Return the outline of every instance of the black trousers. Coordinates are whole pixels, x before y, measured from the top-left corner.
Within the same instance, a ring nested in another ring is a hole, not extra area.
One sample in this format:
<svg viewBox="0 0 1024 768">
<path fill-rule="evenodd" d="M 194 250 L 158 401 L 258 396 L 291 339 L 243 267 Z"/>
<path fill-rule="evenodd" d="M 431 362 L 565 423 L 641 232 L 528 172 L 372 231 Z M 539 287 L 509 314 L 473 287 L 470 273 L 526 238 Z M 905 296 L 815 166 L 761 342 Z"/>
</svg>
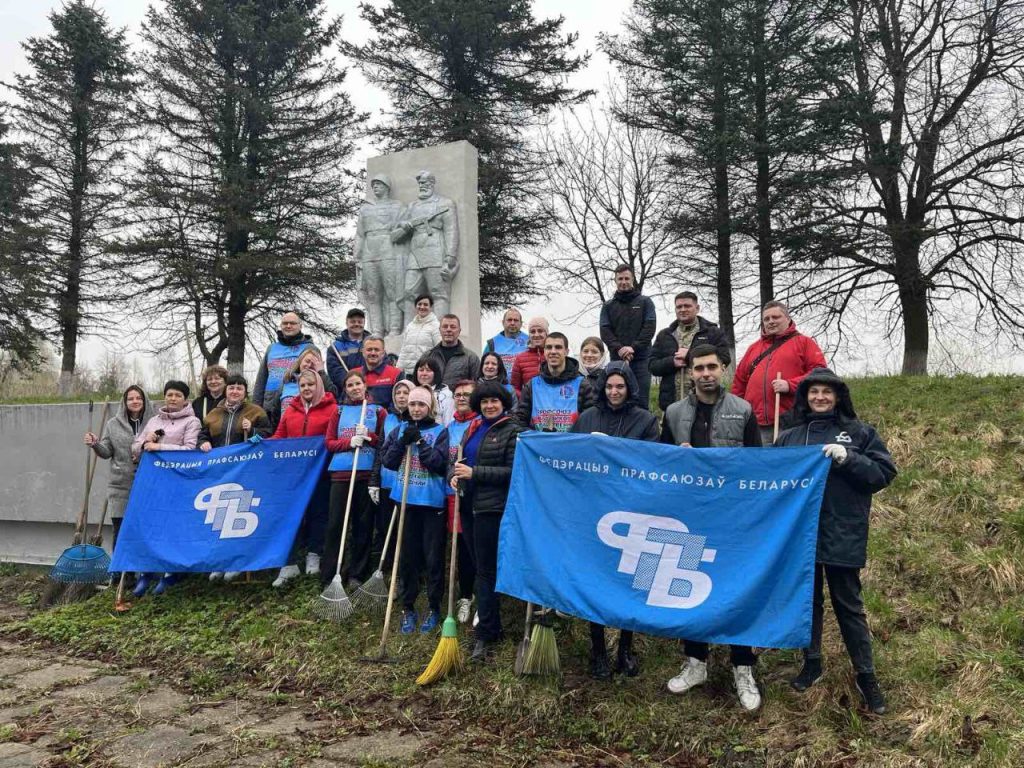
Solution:
<svg viewBox="0 0 1024 768">
<path fill-rule="evenodd" d="M 369 495 L 367 481 L 357 479 L 353 488 L 353 496 L 348 529 L 346 536 L 346 551 L 343 556 L 341 573 L 343 580 L 354 578 L 362 581 L 369 577 L 371 539 L 373 531 L 373 505 Z M 340 540 L 344 519 L 345 509 L 350 482 L 331 482 L 329 502 L 329 510 L 321 569 L 321 584 L 326 585 L 333 579 L 338 561 Z"/>
<path fill-rule="evenodd" d="M 870 633 L 862 600 L 859 569 L 818 563 L 815 568 L 814 596 L 813 601 L 811 646 L 804 651 L 807 659 L 820 659 L 823 623 L 824 595 L 824 580 L 828 582 L 830 598 L 839 628 L 856 673 L 874 673 L 874 667 Z"/>
<path fill-rule="evenodd" d="M 497 566 L 498 541 L 501 519 L 501 515 L 480 515 L 473 519 L 473 535 L 476 569 L 475 592 L 479 617 L 479 623 L 475 629 L 475 637 L 486 642 L 494 642 L 500 640 L 503 635 L 500 612 L 500 600 L 495 590 Z"/>
<path fill-rule="evenodd" d="M 474 594 L 476 575 L 476 563 L 475 545 L 473 534 L 474 517 L 472 511 L 471 503 L 463 499 L 460 503 L 460 518 L 462 530 L 458 537 L 457 550 L 457 567 L 459 598 L 471 598 Z"/>
<path fill-rule="evenodd" d="M 324 555 L 324 545 L 327 522 L 330 490 L 330 478 L 325 472 L 318 481 L 299 528 L 289 557 L 288 564 L 293 565 L 299 565 L 301 551 L 304 547 L 308 553 Z"/>
<path fill-rule="evenodd" d="M 752 666 L 756 664 L 757 658 L 750 646 L 730 645 L 730 661 L 733 666 Z M 706 662 L 709 654 L 709 643 L 684 640 L 684 653 L 688 656 Z"/>
<path fill-rule="evenodd" d="M 592 655 L 603 654 L 607 652 L 605 638 L 605 626 L 594 622 L 590 622 L 591 644 L 591 649 Z M 618 652 L 621 653 L 625 651 L 631 650 L 634 635 L 633 631 L 627 630 L 620 630 L 619 637 Z"/>
<path fill-rule="evenodd" d="M 405 610 L 413 611 L 419 594 L 421 575 L 426 572 L 428 608 L 440 612 L 444 594 L 445 576 L 445 549 L 447 522 L 445 510 L 441 508 L 407 505 L 399 567 L 401 576 L 400 595 Z"/>
<path fill-rule="evenodd" d="M 380 503 L 374 506 L 374 529 L 371 547 L 371 565 L 374 570 L 380 564 L 389 526 L 398 506 L 389 496 L 389 489 L 381 488 L 380 493 Z M 388 550 L 383 561 L 382 570 L 385 576 L 390 578 L 397 536 L 397 516 L 388 546 Z"/>
</svg>

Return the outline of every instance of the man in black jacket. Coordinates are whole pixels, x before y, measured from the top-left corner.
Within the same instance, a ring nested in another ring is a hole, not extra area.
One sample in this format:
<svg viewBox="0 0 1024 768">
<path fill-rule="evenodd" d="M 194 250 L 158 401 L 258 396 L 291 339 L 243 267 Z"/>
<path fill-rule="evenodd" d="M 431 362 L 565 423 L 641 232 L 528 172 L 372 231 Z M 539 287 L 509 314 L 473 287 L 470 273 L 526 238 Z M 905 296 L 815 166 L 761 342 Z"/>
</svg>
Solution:
<svg viewBox="0 0 1024 768">
<path fill-rule="evenodd" d="M 700 309 L 697 295 L 690 291 L 684 291 L 676 295 L 674 301 L 676 320 L 657 334 L 650 357 L 649 369 L 651 374 L 661 377 L 659 396 L 659 406 L 664 412 L 671 403 L 681 400 L 694 389 L 686 368 L 686 359 L 689 349 L 704 344 L 715 346 L 723 365 L 727 367 L 731 361 L 731 352 L 727 336 L 718 326 L 699 315 Z"/>
<path fill-rule="evenodd" d="M 633 271 L 628 265 L 620 264 L 615 270 L 616 294 L 602 308 L 599 322 L 600 336 L 608 348 L 611 361 L 619 360 L 628 364 L 633 371 L 638 383 L 638 405 L 648 410 L 651 375 L 649 368 L 651 344 L 656 328 L 656 313 L 654 305 L 650 298 L 643 296 L 636 286 Z"/>
<path fill-rule="evenodd" d="M 479 376 L 480 360 L 477 354 L 463 345 L 459 338 L 461 331 L 461 322 L 455 314 L 445 314 L 440 321 L 440 329 L 441 341 L 428 352 L 428 356 L 436 360 L 441 372 L 440 381 L 453 391 L 457 382 L 463 380 L 474 380 Z"/>
<path fill-rule="evenodd" d="M 659 435 L 657 418 L 647 410 L 640 408 L 636 400 L 638 393 L 638 385 L 630 367 L 620 360 L 608 364 L 605 370 L 603 390 L 598 392 L 598 404 L 584 411 L 572 429 L 574 433 L 597 433 L 616 437 L 657 442 Z M 608 680 L 612 674 L 605 642 L 605 626 L 591 621 L 591 674 L 595 679 Z M 638 662 L 632 650 L 633 631 L 620 630 L 615 671 L 630 677 L 638 675 L 639 670 Z"/>
</svg>

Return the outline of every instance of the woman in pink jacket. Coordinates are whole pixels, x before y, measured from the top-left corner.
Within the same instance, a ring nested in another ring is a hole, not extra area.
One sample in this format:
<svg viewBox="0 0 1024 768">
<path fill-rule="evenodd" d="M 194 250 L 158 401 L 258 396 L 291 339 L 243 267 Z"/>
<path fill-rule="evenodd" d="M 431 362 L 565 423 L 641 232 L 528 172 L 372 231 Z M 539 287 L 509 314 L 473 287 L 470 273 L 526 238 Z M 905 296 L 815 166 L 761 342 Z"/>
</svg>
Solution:
<svg viewBox="0 0 1024 768">
<path fill-rule="evenodd" d="M 132 455 L 137 461 L 143 451 L 195 450 L 200 431 L 201 424 L 189 402 L 190 391 L 188 385 L 180 381 L 170 380 L 164 386 L 164 404 L 146 424 L 132 443 Z M 144 596 L 151 584 L 151 574 L 141 574 L 133 592 L 138 597 Z M 173 574 L 164 574 L 154 589 L 154 594 L 160 595 L 177 580 Z"/>
</svg>

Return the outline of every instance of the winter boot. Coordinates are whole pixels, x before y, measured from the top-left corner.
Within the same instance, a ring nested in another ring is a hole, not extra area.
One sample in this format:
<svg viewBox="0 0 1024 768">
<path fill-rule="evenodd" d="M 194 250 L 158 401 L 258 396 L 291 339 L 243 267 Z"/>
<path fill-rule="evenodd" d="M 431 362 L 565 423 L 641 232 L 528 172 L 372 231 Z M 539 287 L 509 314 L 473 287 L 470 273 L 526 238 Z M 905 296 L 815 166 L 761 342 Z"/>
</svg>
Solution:
<svg viewBox="0 0 1024 768">
<path fill-rule="evenodd" d="M 886 703 L 874 673 L 858 673 L 856 676 L 856 686 L 858 691 L 861 695 L 867 708 L 875 714 L 880 715 L 885 714 L 887 710 Z"/>
<path fill-rule="evenodd" d="M 803 667 L 797 676 L 793 678 L 790 682 L 791 687 L 798 692 L 804 692 L 816 683 L 822 676 L 822 663 L 820 658 L 805 658 Z"/>
</svg>

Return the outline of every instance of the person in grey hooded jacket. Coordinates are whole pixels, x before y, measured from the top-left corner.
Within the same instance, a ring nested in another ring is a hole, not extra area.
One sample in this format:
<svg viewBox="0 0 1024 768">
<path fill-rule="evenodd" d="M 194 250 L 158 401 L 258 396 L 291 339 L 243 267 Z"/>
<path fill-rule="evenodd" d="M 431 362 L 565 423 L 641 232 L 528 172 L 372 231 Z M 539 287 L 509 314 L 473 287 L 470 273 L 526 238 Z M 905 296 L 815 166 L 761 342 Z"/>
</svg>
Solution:
<svg viewBox="0 0 1024 768">
<path fill-rule="evenodd" d="M 84 441 L 101 459 L 111 460 L 107 496 L 108 512 L 113 528 L 112 549 L 115 545 L 136 469 L 131 450 L 133 442 L 148 421 L 155 415 L 155 411 L 143 389 L 137 385 L 130 385 L 123 394 L 117 414 L 106 422 L 102 439 L 90 431 L 85 434 Z"/>
</svg>

